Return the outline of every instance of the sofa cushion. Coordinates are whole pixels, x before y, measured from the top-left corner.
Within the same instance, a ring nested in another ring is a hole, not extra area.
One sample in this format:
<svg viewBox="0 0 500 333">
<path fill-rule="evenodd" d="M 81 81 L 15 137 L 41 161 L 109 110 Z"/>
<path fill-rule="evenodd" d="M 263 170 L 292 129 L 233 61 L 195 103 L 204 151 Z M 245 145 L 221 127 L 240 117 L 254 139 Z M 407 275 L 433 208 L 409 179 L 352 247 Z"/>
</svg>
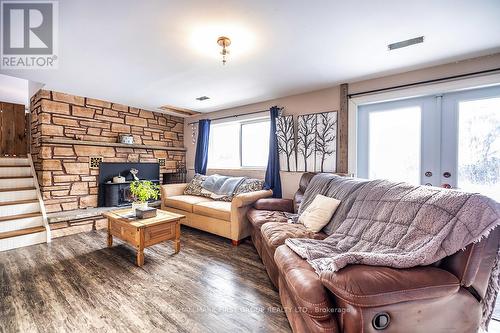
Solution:
<svg viewBox="0 0 500 333">
<path fill-rule="evenodd" d="M 231 221 L 231 202 L 217 201 L 210 200 L 209 202 L 201 202 L 193 205 L 193 213 L 210 217 L 227 221 Z"/>
<path fill-rule="evenodd" d="M 460 287 L 458 279 L 452 274 L 442 269 L 433 267 L 418 267 L 406 269 L 399 269 L 380 266 L 350 265 L 336 272 L 324 272 L 320 274 L 322 283 L 335 295 L 350 304 L 362 307 L 382 306 L 396 303 L 448 296 L 458 292 Z"/>
<path fill-rule="evenodd" d="M 164 199 L 164 204 L 166 207 L 170 207 L 182 210 L 188 212 L 193 212 L 193 205 L 198 203 L 205 202 L 209 202 L 213 201 L 212 199 L 198 196 L 190 195 L 181 195 L 175 196 L 168 197 Z"/>
<path fill-rule="evenodd" d="M 251 208 L 247 211 L 247 217 L 249 221 L 253 226 L 255 228 L 259 228 L 264 224 L 270 222 L 280 222 L 282 223 L 287 222 L 287 217 L 280 211 L 274 211 L 262 210 Z"/>
<path fill-rule="evenodd" d="M 305 225 L 299 224 L 286 223 L 274 222 L 270 222 L 262 225 L 261 229 L 263 240 L 266 244 L 265 245 L 269 248 L 271 256 L 277 247 L 285 243 L 285 240 L 289 238 L 302 238 L 323 239 L 327 237 L 327 235 L 321 232 L 317 233 L 312 232 L 306 229 Z"/>
</svg>

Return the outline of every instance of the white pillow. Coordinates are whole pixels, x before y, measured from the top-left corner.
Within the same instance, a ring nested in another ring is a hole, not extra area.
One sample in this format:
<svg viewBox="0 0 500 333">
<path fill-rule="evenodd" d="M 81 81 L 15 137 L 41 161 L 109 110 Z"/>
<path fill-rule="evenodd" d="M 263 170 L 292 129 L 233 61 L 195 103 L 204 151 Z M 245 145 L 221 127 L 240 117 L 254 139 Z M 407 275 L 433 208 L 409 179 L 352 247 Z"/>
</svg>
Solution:
<svg viewBox="0 0 500 333">
<path fill-rule="evenodd" d="M 299 217 L 299 223 L 303 224 L 309 231 L 314 232 L 319 232 L 324 226 L 328 224 L 331 218 L 339 205 L 341 201 L 334 198 L 328 197 L 318 194 L 317 194 L 315 198 Z"/>
</svg>

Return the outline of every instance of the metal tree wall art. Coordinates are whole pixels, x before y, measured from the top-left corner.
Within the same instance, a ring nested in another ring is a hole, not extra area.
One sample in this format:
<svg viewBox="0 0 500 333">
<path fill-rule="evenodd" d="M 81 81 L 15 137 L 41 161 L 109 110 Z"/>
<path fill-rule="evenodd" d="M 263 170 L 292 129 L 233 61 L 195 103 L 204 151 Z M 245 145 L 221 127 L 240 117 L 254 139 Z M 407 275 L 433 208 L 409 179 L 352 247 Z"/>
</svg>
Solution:
<svg viewBox="0 0 500 333">
<path fill-rule="evenodd" d="M 293 116 L 281 116 L 277 118 L 277 134 L 278 148 L 280 163 L 280 170 L 289 171 L 296 171 L 296 155 L 295 151 L 296 147 L 295 140 L 294 125 Z"/>
<path fill-rule="evenodd" d="M 329 112 L 298 116 L 297 146 L 297 167 L 298 171 L 331 172 L 335 172 L 336 168 L 337 122 L 337 111 Z"/>
<path fill-rule="evenodd" d="M 298 170 L 307 172 L 308 171 L 314 171 L 315 167 L 314 161 L 315 157 L 314 153 L 315 149 L 316 121 L 316 114 L 311 114 L 309 115 L 302 115 L 298 117 L 297 147 L 298 155 Z"/>
<path fill-rule="evenodd" d="M 322 172 L 332 172 L 336 171 L 336 154 L 337 120 L 337 112 L 326 112 L 317 114 L 316 121 L 317 119 L 316 130 L 315 153 L 316 160 L 315 171 Z"/>
</svg>

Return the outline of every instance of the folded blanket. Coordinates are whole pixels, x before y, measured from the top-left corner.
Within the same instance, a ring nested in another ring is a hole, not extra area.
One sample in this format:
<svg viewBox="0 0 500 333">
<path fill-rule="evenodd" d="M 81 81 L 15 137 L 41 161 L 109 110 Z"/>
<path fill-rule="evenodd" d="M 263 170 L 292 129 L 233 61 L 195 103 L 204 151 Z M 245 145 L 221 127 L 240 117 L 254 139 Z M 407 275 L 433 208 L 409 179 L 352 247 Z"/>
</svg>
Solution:
<svg viewBox="0 0 500 333">
<path fill-rule="evenodd" d="M 324 271 L 337 271 L 349 264 L 359 264 L 405 268 L 432 264 L 448 256 L 485 237 L 500 224 L 500 204 L 482 195 L 424 186 L 417 186 L 380 180 L 363 183 L 357 190 L 350 209 L 344 219 L 336 223 L 331 235 L 324 240 L 300 239 L 287 239 L 286 244 L 299 255 L 308 261 L 318 274 Z M 498 259 L 490 278 L 490 282 L 486 297 L 483 301 L 483 328 L 489 321 L 498 289 L 499 268 Z M 331 178 L 322 176 L 322 194 L 332 191 L 330 187 L 335 185 Z M 304 201 L 309 203 L 308 191 L 306 191 Z"/>
<path fill-rule="evenodd" d="M 207 177 L 202 183 L 202 187 L 208 191 L 215 193 L 216 195 L 225 196 L 229 196 L 233 194 L 241 183 L 244 181 L 245 177 L 232 177 L 219 175 L 215 174 Z"/>
</svg>

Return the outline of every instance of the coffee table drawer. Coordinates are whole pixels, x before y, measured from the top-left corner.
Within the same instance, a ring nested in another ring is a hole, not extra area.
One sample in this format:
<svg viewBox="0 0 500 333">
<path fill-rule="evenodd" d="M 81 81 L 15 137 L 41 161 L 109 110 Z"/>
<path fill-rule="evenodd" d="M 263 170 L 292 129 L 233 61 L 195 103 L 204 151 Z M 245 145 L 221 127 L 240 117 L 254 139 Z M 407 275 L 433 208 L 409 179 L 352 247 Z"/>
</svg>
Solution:
<svg viewBox="0 0 500 333">
<path fill-rule="evenodd" d="M 137 228 L 131 227 L 126 227 L 122 225 L 112 224 L 111 225 L 111 234 L 118 237 L 123 240 L 128 242 L 135 246 L 139 244 L 140 239 L 139 238 L 139 233 L 137 232 Z"/>
<path fill-rule="evenodd" d="M 176 222 L 172 223 L 166 223 L 154 226 L 146 227 L 144 237 L 145 245 L 148 246 L 164 241 L 175 238 L 175 232 Z"/>
</svg>

